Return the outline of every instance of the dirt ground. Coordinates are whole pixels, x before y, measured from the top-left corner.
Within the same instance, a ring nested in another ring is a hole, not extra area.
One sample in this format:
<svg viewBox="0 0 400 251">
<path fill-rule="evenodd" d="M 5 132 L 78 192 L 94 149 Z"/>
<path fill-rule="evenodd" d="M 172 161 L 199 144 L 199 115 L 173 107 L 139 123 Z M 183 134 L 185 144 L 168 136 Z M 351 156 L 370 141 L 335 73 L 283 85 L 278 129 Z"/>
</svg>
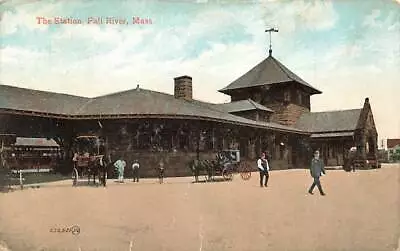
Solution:
<svg viewBox="0 0 400 251">
<path fill-rule="evenodd" d="M 235 250 L 239 251 L 292 250 L 306 251 L 317 250 L 380 251 L 397 249 L 400 235 L 400 165 L 384 165 L 382 169 L 347 173 L 341 170 L 329 171 L 321 182 L 328 196 L 323 197 L 315 190 L 314 196 L 306 193 L 311 180 L 306 170 L 272 171 L 268 188 L 260 188 L 258 184 L 259 175 L 255 172 L 249 181 L 243 181 L 237 175 L 232 182 L 222 182 L 191 184 L 192 178 L 167 178 L 164 184 L 157 184 L 155 179 L 146 179 L 137 184 L 127 179 L 125 184 L 111 183 L 107 188 L 82 186 L 73 188 L 70 181 L 48 183 L 39 188 L 0 194 L 0 243 L 14 251 L 24 250 L 127 250 L 216 251 Z M 70 227 L 74 225 L 79 226 L 79 234 L 51 232 L 54 228 Z"/>
</svg>

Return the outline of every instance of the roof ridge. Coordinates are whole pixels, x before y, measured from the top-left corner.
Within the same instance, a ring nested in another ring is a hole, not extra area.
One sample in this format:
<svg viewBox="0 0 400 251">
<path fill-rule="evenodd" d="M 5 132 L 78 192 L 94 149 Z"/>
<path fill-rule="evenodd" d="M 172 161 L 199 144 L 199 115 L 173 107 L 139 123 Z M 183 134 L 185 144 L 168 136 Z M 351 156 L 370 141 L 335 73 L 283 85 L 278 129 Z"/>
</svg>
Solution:
<svg viewBox="0 0 400 251">
<path fill-rule="evenodd" d="M 137 90 L 135 89 L 126 89 L 128 90 L 123 90 L 115 92 L 105 94 L 98 96 L 92 97 L 95 99 L 105 97 L 114 95 L 123 93 L 128 92 L 133 90 Z M 140 87 L 139 90 L 141 89 Z"/>
<path fill-rule="evenodd" d="M 270 56 L 266 59 L 270 58 L 274 60 L 272 62 L 279 67 L 279 68 L 287 77 L 293 81 L 297 81 L 295 80 L 291 77 L 289 75 L 286 71 L 280 64 L 280 63 L 277 59 L 272 56 Z"/>
<path fill-rule="evenodd" d="M 306 113 L 304 114 L 309 114 L 324 113 L 337 112 L 352 111 L 360 110 L 360 111 L 364 108 L 352 108 L 354 109 L 350 109 L 336 110 L 331 110 L 323 111 L 315 112 Z"/>
<path fill-rule="evenodd" d="M 174 95 L 172 94 L 158 91 L 142 88 L 132 88 L 134 89 L 129 89 L 112 93 L 106 94 L 99 96 L 93 97 L 93 99 L 101 98 L 109 96 L 111 96 L 119 94 L 126 93 L 132 91 L 143 91 L 152 93 L 156 93 L 164 95 L 173 97 Z M 201 101 L 199 102 L 204 102 L 202 101 Z"/>
</svg>

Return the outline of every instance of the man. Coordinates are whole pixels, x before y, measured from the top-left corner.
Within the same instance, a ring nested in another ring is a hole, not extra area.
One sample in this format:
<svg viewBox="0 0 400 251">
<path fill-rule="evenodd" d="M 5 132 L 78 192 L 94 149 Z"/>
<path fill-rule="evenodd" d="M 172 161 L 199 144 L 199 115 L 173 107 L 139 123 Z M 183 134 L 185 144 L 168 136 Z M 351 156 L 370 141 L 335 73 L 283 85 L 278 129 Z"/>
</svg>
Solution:
<svg viewBox="0 0 400 251">
<path fill-rule="evenodd" d="M 325 196 L 325 194 L 322 189 L 322 187 L 320 181 L 320 177 L 321 175 L 325 175 L 324 163 L 323 162 L 319 157 L 319 151 L 315 151 L 314 156 L 314 157 L 311 162 L 310 171 L 311 176 L 313 177 L 314 181 L 310 188 L 308 192 L 311 194 L 313 194 L 313 189 L 317 186 L 319 191 L 322 196 Z"/>
<path fill-rule="evenodd" d="M 264 186 L 267 187 L 267 185 L 269 177 L 269 170 L 270 170 L 268 162 L 266 158 L 266 154 L 263 152 L 261 155 L 260 159 L 258 159 L 257 164 L 258 170 L 259 168 L 260 176 L 260 187 L 263 187 L 263 183 L 264 177 L 265 175 L 265 179 Z"/>
<path fill-rule="evenodd" d="M 138 160 L 135 160 L 132 165 L 133 175 L 133 182 L 139 182 L 139 170 L 140 164 L 139 166 Z"/>
<path fill-rule="evenodd" d="M 126 165 L 126 162 L 121 158 L 123 157 L 119 158 L 114 164 L 114 167 L 116 167 L 118 174 L 118 182 L 123 183 L 124 181 L 123 179 L 124 169 Z"/>
</svg>

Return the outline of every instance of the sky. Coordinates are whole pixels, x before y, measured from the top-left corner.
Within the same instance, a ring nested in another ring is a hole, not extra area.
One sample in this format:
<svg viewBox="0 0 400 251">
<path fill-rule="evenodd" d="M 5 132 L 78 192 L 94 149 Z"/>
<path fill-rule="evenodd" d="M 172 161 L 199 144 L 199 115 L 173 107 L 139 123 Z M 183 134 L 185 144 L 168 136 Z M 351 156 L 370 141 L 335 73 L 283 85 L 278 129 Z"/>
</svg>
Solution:
<svg viewBox="0 0 400 251">
<path fill-rule="evenodd" d="M 92 97 L 134 88 L 139 84 L 141 88 L 173 94 L 173 78 L 186 74 L 193 78 L 193 96 L 197 99 L 214 103 L 229 102 L 231 98 L 216 91 L 228 85 L 268 56 L 269 38 L 265 28 L 278 28 L 279 32 L 272 35 L 273 56 L 310 84 L 324 93 L 311 97 L 311 111 L 319 111 L 362 108 L 365 97 L 369 97 L 380 139 L 400 137 L 400 0 L 288 1 L 284 0 L 246 1 L 191 0 L 181 1 L 107 1 L 103 0 L 93 1 L 36 1 L 32 0 L 10 1 L 1 0 L 0 44 L 0 83 L 8 85 Z M 126 20 L 127 24 L 88 24 L 88 18 L 109 17 Z M 37 23 L 40 17 L 54 22 L 57 17 L 81 20 L 82 24 L 49 24 Z M 133 17 L 150 20 L 147 24 L 132 24 Z"/>
</svg>

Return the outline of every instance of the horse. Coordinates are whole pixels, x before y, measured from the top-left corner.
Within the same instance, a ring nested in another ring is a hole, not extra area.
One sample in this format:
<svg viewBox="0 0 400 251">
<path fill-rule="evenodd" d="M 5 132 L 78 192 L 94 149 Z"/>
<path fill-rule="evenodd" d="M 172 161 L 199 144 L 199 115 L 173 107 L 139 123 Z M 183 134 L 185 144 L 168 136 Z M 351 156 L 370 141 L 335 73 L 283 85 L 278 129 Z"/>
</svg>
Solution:
<svg viewBox="0 0 400 251">
<path fill-rule="evenodd" d="M 197 182 L 199 181 L 198 176 L 199 178 L 201 172 L 205 173 L 206 181 L 210 181 L 214 179 L 214 177 L 217 172 L 223 175 L 224 175 L 226 169 L 227 170 L 228 170 L 231 163 L 230 159 L 221 152 L 216 153 L 216 159 L 214 160 L 200 160 L 196 159 L 189 162 L 189 167 L 191 170 L 193 174 L 196 183 Z"/>
<path fill-rule="evenodd" d="M 82 176 L 87 175 L 88 179 L 88 183 L 89 185 L 92 177 L 93 180 L 93 184 L 96 184 L 96 176 L 98 179 L 100 184 L 104 186 L 106 186 L 107 176 L 108 162 L 104 156 L 105 155 L 93 155 L 95 156 L 86 157 L 82 157 L 78 156 L 75 166 L 76 170 L 80 169 L 81 175 Z"/>
<path fill-rule="evenodd" d="M 111 162 L 112 161 L 108 158 L 104 158 L 106 157 L 103 155 L 99 155 L 101 156 L 99 159 L 97 169 L 98 178 L 101 185 L 102 184 L 105 188 L 107 181 L 107 176 L 108 168 Z"/>
<path fill-rule="evenodd" d="M 189 167 L 191 170 L 195 180 L 195 182 L 198 182 L 199 181 L 198 177 L 200 176 L 200 173 L 205 173 L 206 181 L 211 180 L 213 175 L 213 171 L 216 164 L 217 163 L 213 160 L 198 160 L 196 159 L 189 162 Z"/>
</svg>

